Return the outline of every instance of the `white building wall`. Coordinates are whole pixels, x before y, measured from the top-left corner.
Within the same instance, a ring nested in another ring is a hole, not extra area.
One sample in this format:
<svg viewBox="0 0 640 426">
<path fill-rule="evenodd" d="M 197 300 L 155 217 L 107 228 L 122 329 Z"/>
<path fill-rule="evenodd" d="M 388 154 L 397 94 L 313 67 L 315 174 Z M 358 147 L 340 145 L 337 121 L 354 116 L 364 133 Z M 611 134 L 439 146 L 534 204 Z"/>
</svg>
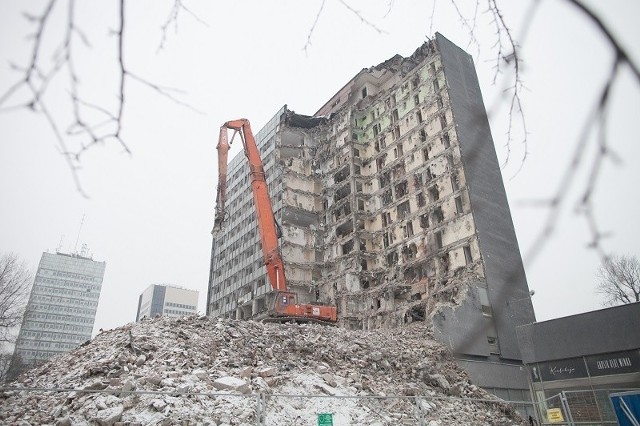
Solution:
<svg viewBox="0 0 640 426">
<path fill-rule="evenodd" d="M 105 269 L 107 263 L 94 261 L 89 258 L 61 253 L 43 253 L 35 278 L 16 345 L 14 354 L 19 355 L 24 363 L 29 364 L 46 361 L 57 354 L 68 352 L 91 337 Z"/>
</svg>

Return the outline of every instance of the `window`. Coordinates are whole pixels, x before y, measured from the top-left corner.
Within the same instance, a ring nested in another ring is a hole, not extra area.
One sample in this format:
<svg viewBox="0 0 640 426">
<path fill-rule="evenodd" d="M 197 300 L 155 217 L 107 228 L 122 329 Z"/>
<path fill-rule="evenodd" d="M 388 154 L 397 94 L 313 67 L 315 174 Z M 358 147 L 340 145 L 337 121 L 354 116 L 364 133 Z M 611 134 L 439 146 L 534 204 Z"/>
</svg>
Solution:
<svg viewBox="0 0 640 426">
<path fill-rule="evenodd" d="M 446 116 L 447 115 L 443 114 L 439 116 L 441 127 L 443 130 L 447 125 L 447 121 Z M 445 143 L 444 140 L 444 135 L 443 138 L 443 144 Z M 448 136 L 447 137 L 448 139 Z"/>
<path fill-rule="evenodd" d="M 398 140 L 400 137 L 400 129 L 397 125 L 393 130 L 394 140 Z"/>
<path fill-rule="evenodd" d="M 494 336 L 488 336 L 487 339 L 489 346 L 489 352 L 492 354 L 500 354 L 498 342 L 498 338 Z"/>
<path fill-rule="evenodd" d="M 465 245 L 464 247 L 463 245 L 463 250 L 465 258 L 465 261 L 467 265 L 473 262 L 472 254 L 471 249 L 469 245 Z"/>
<path fill-rule="evenodd" d="M 367 91 L 367 87 L 365 87 L 367 86 L 363 87 L 361 92 L 362 96 L 363 99 L 367 97 L 368 93 Z"/>
<path fill-rule="evenodd" d="M 450 138 L 448 132 L 444 132 L 442 135 L 442 141 L 443 145 L 445 148 L 449 148 L 450 146 Z M 446 126 L 446 119 L 445 117 L 443 127 Z M 441 116 L 441 121 L 442 119 L 445 116 Z"/>
<path fill-rule="evenodd" d="M 420 102 L 419 99 L 419 95 L 417 94 L 415 95 L 414 96 L 414 102 L 415 106 L 418 106 Z"/>
<path fill-rule="evenodd" d="M 399 117 L 398 110 L 396 109 L 395 108 L 392 112 L 392 122 L 394 122 L 398 121 Z"/>
<path fill-rule="evenodd" d="M 419 109 L 416 113 L 417 122 L 420 123 L 423 121 L 422 115 L 420 110 Z"/>
<path fill-rule="evenodd" d="M 464 212 L 463 207 L 461 196 L 456 196 L 455 199 L 456 212 L 459 214 L 461 214 Z"/>
<path fill-rule="evenodd" d="M 427 134 L 425 130 L 423 129 L 421 129 L 419 134 L 420 136 L 420 140 L 421 142 L 425 142 L 427 139 Z M 427 159 L 428 159 L 428 156 L 424 158 Z"/>
<path fill-rule="evenodd" d="M 434 236 L 435 238 L 435 245 L 437 249 L 439 249 L 443 247 L 442 232 L 443 231 L 437 231 Z"/>
<path fill-rule="evenodd" d="M 431 202 L 437 201 L 439 198 L 439 192 L 437 186 L 436 187 L 435 185 L 428 189 L 429 193 L 429 197 Z"/>
<path fill-rule="evenodd" d="M 406 224 L 404 232 L 405 234 L 405 238 L 414 236 L 413 225 L 411 221 L 408 221 Z"/>
<path fill-rule="evenodd" d="M 452 174 L 451 177 L 451 181 L 452 189 L 454 192 L 459 190 L 459 185 L 457 177 L 455 174 Z"/>
</svg>

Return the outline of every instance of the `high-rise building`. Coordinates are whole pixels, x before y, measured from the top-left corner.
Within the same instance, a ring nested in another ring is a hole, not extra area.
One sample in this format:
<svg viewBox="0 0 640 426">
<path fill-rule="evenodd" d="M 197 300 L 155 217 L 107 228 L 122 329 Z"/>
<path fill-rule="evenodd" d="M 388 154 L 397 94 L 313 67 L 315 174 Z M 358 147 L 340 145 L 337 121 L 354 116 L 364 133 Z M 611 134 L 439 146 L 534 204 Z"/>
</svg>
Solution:
<svg viewBox="0 0 640 426">
<path fill-rule="evenodd" d="M 91 338 L 106 265 L 106 262 L 99 262 L 77 254 L 53 253 L 44 252 L 41 257 L 14 351 L 14 365 L 20 364 L 25 367 L 46 361 L 58 354 L 68 352 Z"/>
<path fill-rule="evenodd" d="M 136 322 L 144 318 L 153 318 L 158 315 L 163 315 L 173 317 L 179 317 L 197 314 L 198 298 L 198 291 L 183 288 L 166 284 L 152 284 L 140 295 L 136 317 Z"/>
<path fill-rule="evenodd" d="M 324 104 L 313 117 L 299 115 L 283 107 L 257 135 L 276 218 L 282 229 L 281 248 L 290 289 L 298 293 L 300 302 L 317 302 L 337 306 L 340 326 L 359 329 L 401 326 L 414 321 L 432 321 L 437 338 L 454 350 L 463 366 L 483 387 L 500 390 L 512 389 L 510 396 L 517 399 L 528 386 L 522 371 L 514 327 L 535 321 L 522 261 L 472 57 L 438 33 L 407 58 L 398 55 L 374 67 L 363 69 Z M 246 159 L 241 153 L 230 162 L 227 173 L 228 219 L 223 232 L 213 237 L 207 309 L 208 315 L 259 319 L 274 301 L 263 263 Z"/>
</svg>

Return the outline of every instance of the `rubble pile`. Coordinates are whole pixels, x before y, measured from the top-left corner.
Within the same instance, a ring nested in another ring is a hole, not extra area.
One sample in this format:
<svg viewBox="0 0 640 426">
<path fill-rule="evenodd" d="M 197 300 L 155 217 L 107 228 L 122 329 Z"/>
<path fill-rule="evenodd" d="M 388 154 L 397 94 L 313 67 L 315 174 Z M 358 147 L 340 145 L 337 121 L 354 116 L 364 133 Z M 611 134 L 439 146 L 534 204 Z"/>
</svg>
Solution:
<svg viewBox="0 0 640 426">
<path fill-rule="evenodd" d="M 315 425 L 318 413 L 332 413 L 335 425 L 386 425 L 417 424 L 417 418 L 423 418 L 425 425 L 497 425 L 520 424 L 522 420 L 502 403 L 474 401 L 467 398 L 492 399 L 490 395 L 472 384 L 444 347 L 437 343 L 425 323 L 415 323 L 405 328 L 364 332 L 317 325 L 270 324 L 193 316 L 180 319 L 158 318 L 104 332 L 83 346 L 28 372 L 10 386 L 17 387 L 67 389 L 55 392 L 8 390 L 0 393 L 0 423 L 24 425 L 183 425 Z M 403 396 L 407 398 L 360 398 L 356 396 Z"/>
</svg>

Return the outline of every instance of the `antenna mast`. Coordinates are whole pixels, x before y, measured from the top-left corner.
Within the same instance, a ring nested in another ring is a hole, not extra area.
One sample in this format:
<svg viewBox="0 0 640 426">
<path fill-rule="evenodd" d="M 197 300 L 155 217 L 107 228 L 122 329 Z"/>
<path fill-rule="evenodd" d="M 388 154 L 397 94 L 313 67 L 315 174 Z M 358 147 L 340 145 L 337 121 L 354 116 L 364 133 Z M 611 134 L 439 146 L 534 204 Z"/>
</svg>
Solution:
<svg viewBox="0 0 640 426">
<path fill-rule="evenodd" d="M 74 247 L 73 253 L 76 254 L 77 254 L 77 246 L 81 230 L 84 222 L 85 216 L 85 214 L 83 214 L 79 228 L 76 240 Z"/>
</svg>

